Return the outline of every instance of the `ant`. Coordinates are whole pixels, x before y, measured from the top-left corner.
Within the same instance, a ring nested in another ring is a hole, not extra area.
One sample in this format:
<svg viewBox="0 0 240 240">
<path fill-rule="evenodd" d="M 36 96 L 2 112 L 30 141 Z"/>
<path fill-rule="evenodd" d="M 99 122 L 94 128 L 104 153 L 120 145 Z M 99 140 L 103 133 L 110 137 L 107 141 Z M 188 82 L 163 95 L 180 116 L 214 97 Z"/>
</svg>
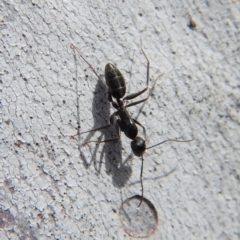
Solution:
<svg viewBox="0 0 240 240">
<path fill-rule="evenodd" d="M 138 136 L 138 129 L 137 125 L 142 127 L 145 138 L 146 140 L 146 134 L 145 127 L 139 122 L 135 119 L 131 117 L 127 110 L 130 107 L 139 104 L 148 100 L 148 97 L 144 99 L 125 105 L 125 101 L 133 99 L 137 97 L 142 94 L 148 90 L 149 79 L 149 75 L 150 63 L 143 49 L 141 43 L 141 49 L 147 61 L 147 74 L 146 87 L 141 91 L 125 96 L 126 92 L 126 87 L 125 80 L 122 74 L 118 68 L 111 63 L 107 63 L 105 67 L 105 75 L 106 85 L 103 81 L 100 76 L 95 70 L 89 62 L 83 57 L 78 48 L 71 44 L 71 48 L 77 51 L 80 56 L 87 64 L 91 68 L 94 73 L 108 88 L 108 100 L 116 110 L 110 117 L 110 124 L 105 126 L 89 130 L 84 132 L 78 133 L 72 137 L 85 133 L 100 130 L 115 125 L 117 133 L 117 137 L 113 138 L 106 139 L 102 141 L 89 141 L 84 143 L 83 145 L 93 142 L 99 143 L 112 141 L 119 140 L 121 130 L 131 141 L 131 148 L 134 155 L 141 158 L 142 162 L 140 175 L 141 189 L 142 190 L 140 204 L 139 202 L 138 208 L 142 204 L 144 192 L 142 176 L 143 174 L 143 162 L 144 160 L 143 155 L 146 149 L 150 149 L 169 141 L 182 142 L 189 142 L 194 140 L 183 140 L 167 139 L 150 147 L 146 147 L 145 141 L 142 137 Z"/>
</svg>

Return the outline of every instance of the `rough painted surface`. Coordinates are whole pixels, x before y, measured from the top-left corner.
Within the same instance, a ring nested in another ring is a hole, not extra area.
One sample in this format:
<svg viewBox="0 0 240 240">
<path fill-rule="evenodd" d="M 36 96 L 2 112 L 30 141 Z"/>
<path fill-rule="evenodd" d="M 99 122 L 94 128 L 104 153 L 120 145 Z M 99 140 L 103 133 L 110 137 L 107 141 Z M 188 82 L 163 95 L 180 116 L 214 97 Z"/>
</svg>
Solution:
<svg viewBox="0 0 240 240">
<path fill-rule="evenodd" d="M 0 75 L 1 97 L 0 194 L 0 239 L 130 239 L 121 224 L 119 212 L 122 201 L 141 192 L 139 177 L 141 163 L 136 157 L 126 163 L 130 153 L 130 141 L 122 135 L 122 142 L 81 147 L 85 141 L 114 137 L 114 129 L 85 134 L 72 140 L 70 136 L 76 134 L 79 125 L 81 131 L 108 124 L 109 117 L 113 110 L 107 101 L 106 88 L 101 84 L 88 66 L 69 47 L 73 43 L 101 75 L 107 62 L 116 63 L 127 80 L 128 94 L 145 88 L 146 70 L 146 60 L 140 50 L 140 40 L 151 63 L 150 76 L 153 81 L 162 72 L 164 77 L 159 79 L 151 97 L 139 115 L 140 105 L 128 110 L 146 127 L 149 146 L 168 138 L 188 139 L 194 137 L 195 141 L 188 143 L 166 143 L 145 153 L 144 178 L 145 195 L 154 205 L 158 213 L 158 228 L 149 239 L 239 239 L 240 155 L 239 139 L 240 135 L 239 46 L 240 1 L 171 1 L 175 4 L 165 1 L 41 1 L 13 1 L 0 1 Z"/>
</svg>

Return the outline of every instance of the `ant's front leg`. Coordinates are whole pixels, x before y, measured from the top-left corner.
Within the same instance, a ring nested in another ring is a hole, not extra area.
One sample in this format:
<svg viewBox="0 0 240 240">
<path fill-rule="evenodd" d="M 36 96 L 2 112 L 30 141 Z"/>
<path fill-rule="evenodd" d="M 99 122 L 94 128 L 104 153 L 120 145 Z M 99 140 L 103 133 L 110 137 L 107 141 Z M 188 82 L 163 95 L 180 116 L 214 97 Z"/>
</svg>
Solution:
<svg viewBox="0 0 240 240">
<path fill-rule="evenodd" d="M 123 97 L 123 101 L 125 100 L 129 100 L 133 99 L 137 97 L 143 93 L 148 90 L 149 81 L 149 77 L 150 63 L 146 55 L 146 54 L 143 49 L 142 44 L 141 42 L 141 49 L 147 61 L 147 75 L 146 84 L 146 88 L 143 89 L 143 90 L 136 93 L 131 94 L 127 96 L 124 99 Z M 136 102 L 138 103 L 134 104 L 135 105 L 141 102 Z M 148 99 L 146 98 L 144 101 L 145 101 Z"/>
</svg>

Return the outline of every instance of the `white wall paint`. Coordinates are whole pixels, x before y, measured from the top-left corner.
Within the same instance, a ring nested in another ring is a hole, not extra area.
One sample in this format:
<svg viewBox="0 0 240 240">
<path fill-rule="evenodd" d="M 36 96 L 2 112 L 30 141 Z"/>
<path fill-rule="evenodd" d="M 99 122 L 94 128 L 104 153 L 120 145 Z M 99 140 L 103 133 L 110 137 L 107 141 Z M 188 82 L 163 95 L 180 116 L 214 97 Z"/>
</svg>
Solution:
<svg viewBox="0 0 240 240">
<path fill-rule="evenodd" d="M 53 1 L 1 1 L 0 6 L 0 43 L 1 110 L 2 114 L 0 156 L 1 211 L 0 235 L 2 239 L 81 239 L 130 239 L 121 224 L 119 209 L 125 199 L 141 193 L 139 178 L 141 162 L 136 158 L 124 164 L 130 153 L 130 141 L 122 134 L 121 143 L 111 143 L 81 147 L 82 142 L 111 136 L 115 130 L 86 134 L 71 140 L 70 135 L 76 134 L 79 121 L 82 131 L 107 124 L 109 116 L 113 111 L 107 100 L 106 91 L 91 70 L 70 48 L 71 42 L 77 47 L 99 73 L 103 74 L 106 63 L 113 62 L 120 68 L 126 79 L 129 93 L 144 89 L 146 77 L 146 61 L 140 49 L 140 40 L 151 63 L 150 76 L 153 81 L 161 73 L 165 74 L 158 82 L 151 97 L 139 115 L 140 106 L 133 107 L 128 111 L 145 126 L 148 136 L 148 146 L 169 138 L 187 139 L 194 137 L 195 141 L 188 143 L 167 143 L 145 153 L 144 176 L 145 197 L 151 201 L 157 210 L 159 219 L 157 230 L 148 239 L 239 239 L 239 152 L 240 121 L 239 108 L 239 1 L 125 1 Z M 197 24 L 196 30 L 188 27 L 191 17 Z M 175 169 L 171 174 L 163 176 Z"/>
</svg>

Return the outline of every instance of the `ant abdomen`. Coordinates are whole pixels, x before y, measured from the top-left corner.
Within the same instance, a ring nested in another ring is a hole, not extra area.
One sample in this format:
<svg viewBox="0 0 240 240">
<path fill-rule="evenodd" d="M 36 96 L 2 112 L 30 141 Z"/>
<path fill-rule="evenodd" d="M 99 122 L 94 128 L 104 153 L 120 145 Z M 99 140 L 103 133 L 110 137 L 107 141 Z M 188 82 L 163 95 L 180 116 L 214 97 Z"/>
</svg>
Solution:
<svg viewBox="0 0 240 240">
<path fill-rule="evenodd" d="M 110 90 L 111 92 L 112 97 L 113 97 L 116 99 L 122 99 L 126 92 L 126 87 L 125 80 L 123 76 L 117 67 L 110 63 L 107 63 L 105 67 L 105 76 L 106 84 Z"/>
</svg>

